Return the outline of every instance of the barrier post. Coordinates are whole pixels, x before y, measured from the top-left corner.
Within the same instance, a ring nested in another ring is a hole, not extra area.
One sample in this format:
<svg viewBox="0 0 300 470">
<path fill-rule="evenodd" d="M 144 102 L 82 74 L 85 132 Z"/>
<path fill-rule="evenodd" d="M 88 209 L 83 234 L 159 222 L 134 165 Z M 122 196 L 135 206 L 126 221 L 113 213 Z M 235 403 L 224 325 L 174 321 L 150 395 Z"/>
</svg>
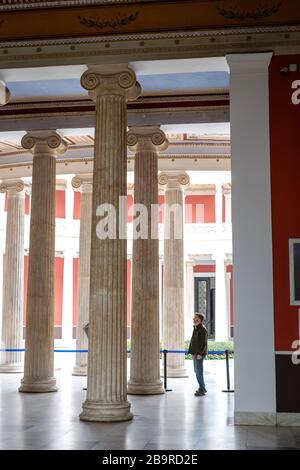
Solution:
<svg viewBox="0 0 300 470">
<path fill-rule="evenodd" d="M 168 352 L 165 348 L 162 352 L 163 352 L 163 360 L 164 378 L 164 386 L 165 392 L 172 391 L 172 390 L 167 388 L 167 356 Z"/>
<path fill-rule="evenodd" d="M 227 350 L 225 350 L 226 363 L 226 367 L 227 383 L 227 389 L 225 390 L 221 390 L 225 393 L 234 392 L 234 390 L 230 388 L 230 378 L 229 361 L 229 351 Z"/>
</svg>

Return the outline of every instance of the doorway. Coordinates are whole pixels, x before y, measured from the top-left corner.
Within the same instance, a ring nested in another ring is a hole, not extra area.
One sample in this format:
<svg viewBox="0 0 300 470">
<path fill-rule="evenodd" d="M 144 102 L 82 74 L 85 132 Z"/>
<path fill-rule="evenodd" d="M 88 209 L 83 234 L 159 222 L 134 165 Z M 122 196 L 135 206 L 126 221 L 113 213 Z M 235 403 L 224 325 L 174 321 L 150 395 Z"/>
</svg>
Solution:
<svg viewBox="0 0 300 470">
<path fill-rule="evenodd" d="M 207 328 L 209 339 L 213 339 L 215 335 L 215 278 L 207 277 L 195 277 L 194 280 L 194 288 L 195 310 L 196 312 L 200 312 L 205 314 L 205 324 Z"/>
</svg>

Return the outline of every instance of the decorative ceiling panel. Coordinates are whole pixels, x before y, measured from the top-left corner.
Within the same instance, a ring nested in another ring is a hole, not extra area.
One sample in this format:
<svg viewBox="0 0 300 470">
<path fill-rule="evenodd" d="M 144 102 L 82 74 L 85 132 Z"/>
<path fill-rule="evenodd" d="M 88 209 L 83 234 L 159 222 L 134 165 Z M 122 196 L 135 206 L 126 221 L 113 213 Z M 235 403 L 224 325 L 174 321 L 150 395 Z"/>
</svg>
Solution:
<svg viewBox="0 0 300 470">
<path fill-rule="evenodd" d="M 59 2 L 32 3 L 24 1 L 22 11 L 2 11 L 15 4 L 11 3 L 4 4 L 2 0 L 2 6 L 0 12 L 0 41 L 14 41 L 21 40 L 69 38 L 99 36 L 115 36 L 119 34 L 131 34 L 154 33 L 170 31 L 193 31 L 209 29 L 241 28 L 247 26 L 259 27 L 257 26 L 295 25 L 300 24 L 300 2 L 295 0 L 183 0 L 173 1 L 159 0 L 128 2 L 114 2 L 110 1 L 98 3 L 82 1 L 77 3 L 63 0 Z M 40 8 L 27 8 L 31 6 L 45 5 L 48 9 Z M 48 8 L 55 5 L 57 8 Z"/>
</svg>

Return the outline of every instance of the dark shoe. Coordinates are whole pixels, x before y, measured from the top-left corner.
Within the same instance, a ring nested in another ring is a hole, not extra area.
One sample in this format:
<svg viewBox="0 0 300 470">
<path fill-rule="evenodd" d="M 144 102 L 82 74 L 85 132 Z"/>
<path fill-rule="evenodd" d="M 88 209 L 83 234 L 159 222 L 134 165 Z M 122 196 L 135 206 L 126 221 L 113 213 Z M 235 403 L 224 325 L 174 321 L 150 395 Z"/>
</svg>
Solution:
<svg viewBox="0 0 300 470">
<path fill-rule="evenodd" d="M 205 396 L 205 393 L 201 391 L 197 390 L 194 395 L 197 396 Z"/>
</svg>

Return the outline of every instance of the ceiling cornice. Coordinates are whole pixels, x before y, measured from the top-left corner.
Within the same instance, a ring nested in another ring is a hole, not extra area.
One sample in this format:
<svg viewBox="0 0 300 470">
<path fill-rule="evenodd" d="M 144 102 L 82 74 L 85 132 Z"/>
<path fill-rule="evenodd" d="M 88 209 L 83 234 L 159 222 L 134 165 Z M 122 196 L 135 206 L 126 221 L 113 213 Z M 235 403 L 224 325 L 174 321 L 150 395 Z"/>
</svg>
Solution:
<svg viewBox="0 0 300 470">
<path fill-rule="evenodd" d="M 0 11 L 26 10 L 31 9 L 56 8 L 66 7 L 100 5 L 119 4 L 142 3 L 160 1 L 158 0 L 0 0 Z"/>
<path fill-rule="evenodd" d="M 72 38 L 112 36 L 136 34 L 190 31 L 221 30 L 233 29 L 237 32 L 244 27 L 269 27 L 295 25 L 300 24 L 300 3 L 293 0 L 246 0 L 238 0 L 234 2 L 222 0 L 179 0 L 175 1 L 167 0 L 148 1 L 91 3 L 86 1 L 70 4 L 67 8 L 66 0 L 56 2 L 56 8 L 50 8 L 53 2 L 39 2 L 15 0 L 2 0 L 2 7 L 10 5 L 27 5 L 22 11 L 13 10 L 9 11 L 0 10 L 0 26 L 1 40 L 6 42 L 13 41 Z M 43 4 L 46 9 L 36 7 Z M 29 5 L 36 5 L 30 8 Z"/>
</svg>

